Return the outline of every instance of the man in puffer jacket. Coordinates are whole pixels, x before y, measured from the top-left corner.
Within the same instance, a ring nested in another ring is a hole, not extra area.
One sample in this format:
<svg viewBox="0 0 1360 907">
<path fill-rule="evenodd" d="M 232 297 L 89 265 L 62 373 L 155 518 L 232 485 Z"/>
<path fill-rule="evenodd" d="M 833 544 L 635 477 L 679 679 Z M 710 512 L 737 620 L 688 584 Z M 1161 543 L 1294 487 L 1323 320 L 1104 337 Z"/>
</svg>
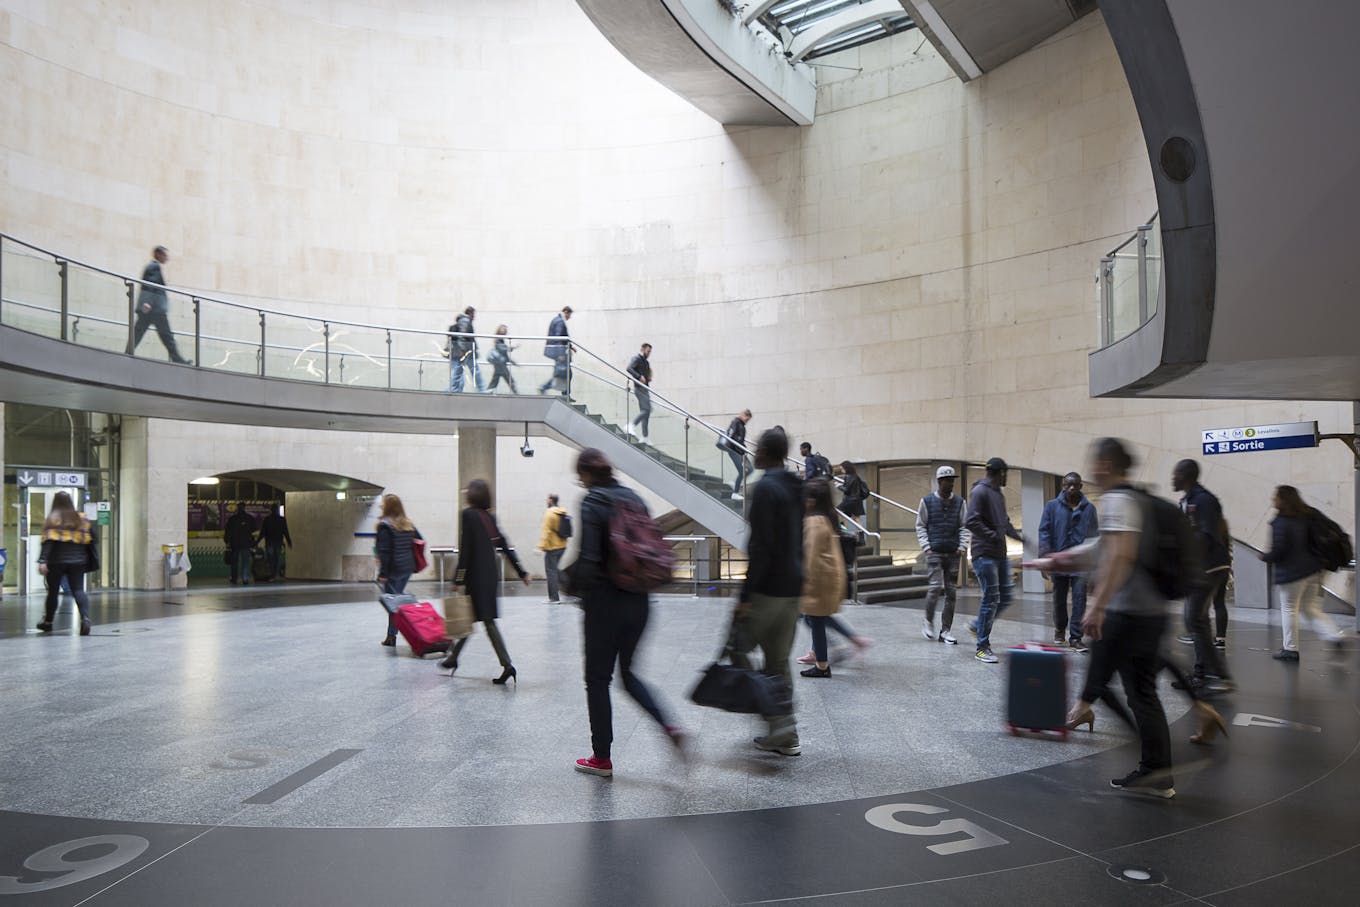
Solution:
<svg viewBox="0 0 1360 907">
<path fill-rule="evenodd" d="M 1006 538 L 1022 539 L 1009 520 L 1003 490 L 1007 481 L 1008 465 L 1002 458 L 994 457 L 986 462 L 986 477 L 976 482 L 970 493 L 966 526 L 971 535 L 971 553 L 973 568 L 981 589 L 981 599 L 977 620 L 969 623 L 969 629 L 977 638 L 976 658 L 979 662 L 993 664 L 998 661 L 990 646 L 990 633 L 994 620 L 1011 605 L 1012 593 L 1012 570 L 1007 557 Z"/>
</svg>

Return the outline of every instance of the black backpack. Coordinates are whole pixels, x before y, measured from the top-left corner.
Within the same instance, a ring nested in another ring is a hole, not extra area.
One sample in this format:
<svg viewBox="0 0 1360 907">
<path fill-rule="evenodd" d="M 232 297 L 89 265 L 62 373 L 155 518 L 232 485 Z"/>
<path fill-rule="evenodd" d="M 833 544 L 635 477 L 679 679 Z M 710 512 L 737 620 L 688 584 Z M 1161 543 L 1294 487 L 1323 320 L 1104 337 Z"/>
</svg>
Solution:
<svg viewBox="0 0 1360 907">
<path fill-rule="evenodd" d="M 1197 533 L 1186 514 L 1174 503 L 1152 495 L 1140 489 L 1132 489 L 1145 503 L 1143 509 L 1145 517 L 1138 563 L 1148 574 L 1161 595 L 1168 600 L 1183 599 L 1205 583 L 1204 562 Z"/>
<path fill-rule="evenodd" d="M 832 471 L 830 463 L 826 457 L 819 455 L 814 455 L 812 459 L 812 472 L 805 478 L 810 479 L 821 477 L 830 479 L 832 475 Z"/>
<path fill-rule="evenodd" d="M 555 533 L 562 539 L 566 540 L 572 537 L 573 530 L 571 518 L 566 512 L 558 515 L 558 521 Z"/>
<path fill-rule="evenodd" d="M 1339 525 L 1314 508 L 1309 515 L 1307 525 L 1307 534 L 1308 548 L 1328 571 L 1335 571 L 1349 564 L 1354 558 L 1354 550 L 1350 538 Z"/>
</svg>

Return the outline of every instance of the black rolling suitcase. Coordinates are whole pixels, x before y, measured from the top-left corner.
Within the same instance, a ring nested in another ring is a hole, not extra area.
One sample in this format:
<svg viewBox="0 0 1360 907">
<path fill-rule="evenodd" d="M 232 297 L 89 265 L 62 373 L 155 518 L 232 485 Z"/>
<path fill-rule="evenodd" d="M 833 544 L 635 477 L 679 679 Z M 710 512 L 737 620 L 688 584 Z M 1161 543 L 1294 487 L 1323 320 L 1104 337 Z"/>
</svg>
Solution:
<svg viewBox="0 0 1360 907">
<path fill-rule="evenodd" d="M 1067 655 L 1064 649 L 1035 643 L 1012 647 L 1008 651 L 1007 725 L 1013 735 L 1023 731 L 1055 733 L 1064 738 L 1068 732 L 1066 725 L 1067 699 Z"/>
</svg>

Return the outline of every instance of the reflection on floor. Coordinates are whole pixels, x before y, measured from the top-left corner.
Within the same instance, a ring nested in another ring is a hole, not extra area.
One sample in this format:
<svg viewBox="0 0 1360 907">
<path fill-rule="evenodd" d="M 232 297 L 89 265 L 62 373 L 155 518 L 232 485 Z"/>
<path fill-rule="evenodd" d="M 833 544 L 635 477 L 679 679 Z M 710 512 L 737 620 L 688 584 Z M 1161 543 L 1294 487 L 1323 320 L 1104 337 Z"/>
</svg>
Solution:
<svg viewBox="0 0 1360 907">
<path fill-rule="evenodd" d="M 589 751 L 580 664 L 580 611 L 527 596 L 504 600 L 502 628 L 520 674 L 520 686 L 493 687 L 497 664 L 479 633 L 452 679 L 427 660 L 377 646 L 384 620 L 368 587 L 267 587 L 174 597 L 128 593 L 101 597 L 92 637 L 30 632 L 42 602 L 4 600 L 0 646 L 0 781 L 0 894 L 24 892 L 23 904 L 172 904 L 303 903 L 722 904 L 797 898 L 839 904 L 968 903 L 1001 897 L 1022 903 L 1254 903 L 1283 896 L 1352 903 L 1360 834 L 1358 677 L 1352 653 L 1337 661 L 1306 645 L 1302 665 L 1284 666 L 1268 658 L 1279 629 L 1243 614 L 1230 631 L 1230 656 L 1243 690 L 1222 709 L 1234 723 L 1231 741 L 1208 750 L 1188 745 L 1189 718 L 1175 724 L 1178 799 L 1148 802 L 1107 788 L 1137 761 L 1136 742 L 1107 714 L 1068 741 L 1011 738 L 1001 727 L 1005 666 L 976 664 L 959 617 L 959 647 L 922 640 L 917 609 L 850 607 L 843 616 L 878 643 L 863 656 L 837 659 L 831 680 L 797 680 L 802 757 L 760 754 L 748 742 L 757 729 L 748 718 L 698 709 L 685 699 L 698 671 L 716 653 L 728 608 L 725 599 L 659 596 L 638 668 L 695 736 L 695 757 L 685 765 L 621 689 L 615 689 L 615 778 L 606 781 L 573 773 L 570 762 Z M 1043 599 L 1025 596 L 994 632 L 995 647 L 1046 636 Z M 1173 721 L 1184 714 L 1185 701 L 1168 689 L 1163 694 Z M 1119 875 L 1123 866 L 1147 868 L 1149 885 Z M 70 868 L 49 858 L 66 841 Z"/>
</svg>

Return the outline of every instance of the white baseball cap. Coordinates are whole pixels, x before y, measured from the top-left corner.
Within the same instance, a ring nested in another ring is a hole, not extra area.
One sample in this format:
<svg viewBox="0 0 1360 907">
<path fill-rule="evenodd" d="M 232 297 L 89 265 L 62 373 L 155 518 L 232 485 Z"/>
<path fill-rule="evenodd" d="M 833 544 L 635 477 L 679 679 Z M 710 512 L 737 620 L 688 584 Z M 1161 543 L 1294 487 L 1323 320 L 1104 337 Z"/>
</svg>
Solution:
<svg viewBox="0 0 1360 907">
<path fill-rule="evenodd" d="M 949 478 L 954 478 L 957 474 L 954 468 L 948 465 L 943 465 L 938 468 L 935 475 L 936 479 Z"/>
</svg>

